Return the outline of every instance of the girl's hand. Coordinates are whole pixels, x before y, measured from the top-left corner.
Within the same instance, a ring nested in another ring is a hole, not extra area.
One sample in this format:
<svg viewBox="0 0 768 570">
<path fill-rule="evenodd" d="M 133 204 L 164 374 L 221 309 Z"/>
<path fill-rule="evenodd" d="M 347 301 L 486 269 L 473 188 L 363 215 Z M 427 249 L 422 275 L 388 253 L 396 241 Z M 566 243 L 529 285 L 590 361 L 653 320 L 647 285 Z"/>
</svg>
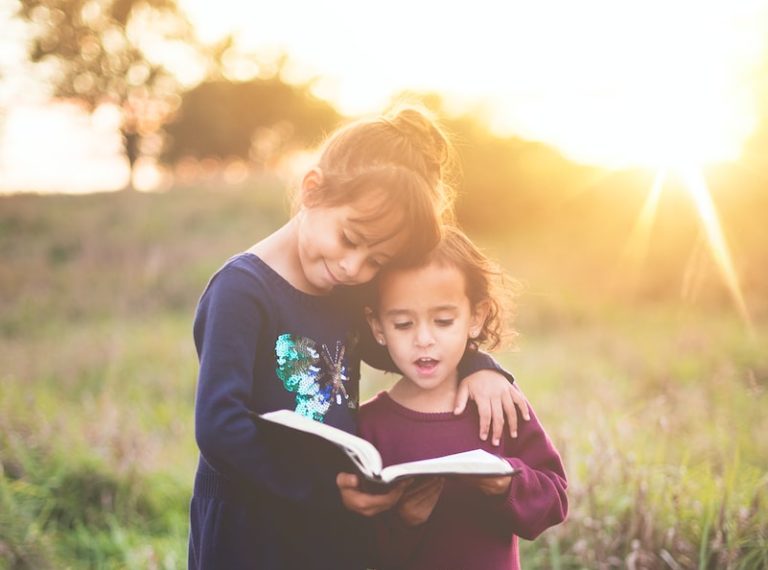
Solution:
<svg viewBox="0 0 768 570">
<path fill-rule="evenodd" d="M 338 473 L 336 480 L 344 506 L 349 510 L 365 516 L 370 517 L 387 510 L 393 507 L 400 499 L 405 489 L 410 483 L 410 481 L 403 481 L 394 486 L 390 491 L 384 494 L 368 494 L 358 489 L 358 479 L 357 475 L 349 473 Z"/>
<path fill-rule="evenodd" d="M 508 493 L 512 478 L 511 474 L 506 476 L 492 477 L 466 477 L 464 480 L 470 485 L 478 489 L 487 496 L 492 496 L 505 495 Z"/>
<path fill-rule="evenodd" d="M 397 511 L 400 517 L 407 525 L 412 526 L 418 525 L 427 521 L 436 505 L 442 491 L 446 479 L 442 477 L 431 477 L 410 486 L 404 493 L 397 506 Z"/>
<path fill-rule="evenodd" d="M 516 407 L 520 409 L 523 419 L 528 421 L 530 417 L 527 400 L 516 384 L 512 384 L 502 375 L 497 372 L 489 370 L 480 370 L 464 378 L 459 385 L 454 413 L 459 414 L 463 412 L 469 399 L 474 400 L 478 409 L 480 428 L 480 440 L 486 440 L 492 423 L 492 442 L 495 447 L 499 445 L 504 426 L 504 416 L 506 415 L 511 437 L 517 437 L 517 418 Z"/>
</svg>

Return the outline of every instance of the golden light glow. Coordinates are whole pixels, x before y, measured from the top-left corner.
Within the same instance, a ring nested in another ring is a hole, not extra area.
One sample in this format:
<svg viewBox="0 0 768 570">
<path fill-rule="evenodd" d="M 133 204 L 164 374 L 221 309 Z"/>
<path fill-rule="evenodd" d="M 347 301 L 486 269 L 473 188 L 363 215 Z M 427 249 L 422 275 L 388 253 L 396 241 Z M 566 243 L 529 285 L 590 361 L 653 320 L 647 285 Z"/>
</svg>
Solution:
<svg viewBox="0 0 768 570">
<path fill-rule="evenodd" d="M 768 40 L 768 0 L 646 0 L 642 2 L 623 0 L 540 0 L 536 2 L 481 0 L 451 2 L 391 0 L 385 9 L 373 13 L 365 2 L 290 0 L 263 5 L 232 0 L 180 0 L 201 37 L 209 43 L 233 33 L 244 52 L 257 54 L 261 72 L 268 73 L 282 53 L 290 56 L 283 77 L 290 81 L 313 80 L 314 92 L 331 100 L 345 114 L 378 112 L 395 93 L 405 90 L 439 92 L 452 110 L 480 109 L 494 132 L 550 143 L 573 160 L 612 167 L 634 166 L 667 167 L 686 162 L 701 164 L 738 158 L 744 140 L 756 125 L 757 83 Z M 189 80 L 200 73 L 181 51 L 163 49 L 161 60 Z M 54 169 L 36 169 L 27 173 L 30 186 L 45 186 L 40 177 Z M 252 62 L 232 71 L 240 79 L 260 68 Z M 116 173 L 104 186 L 121 186 Z M 19 90 L 21 102 L 28 102 L 27 90 Z M 28 139 L 40 138 L 44 133 L 29 131 Z M 77 171 L 86 171 L 90 165 L 81 164 Z"/>
<path fill-rule="evenodd" d="M 629 267 L 630 277 L 630 282 L 636 282 L 642 265 L 646 257 L 659 200 L 667 175 L 667 170 L 661 170 L 656 176 L 653 184 L 626 244 L 623 254 L 624 260 Z"/>
<path fill-rule="evenodd" d="M 740 315 L 748 327 L 752 330 L 751 318 L 745 302 L 739 282 L 717 212 L 705 179 L 700 169 L 696 168 L 688 168 L 682 170 L 680 174 L 694 202 L 706 236 L 709 248 L 712 253 L 718 269 Z"/>
<path fill-rule="evenodd" d="M 243 47 L 269 57 L 284 51 L 290 55 L 288 79 L 317 78 L 316 90 L 339 105 L 347 113 L 376 112 L 399 89 L 438 91 L 456 105 L 484 104 L 492 130 L 553 144 L 574 160 L 613 167 L 646 165 L 655 168 L 689 162 L 700 164 L 735 159 L 756 121 L 755 81 L 768 36 L 768 0 L 647 0 L 639 3 L 620 0 L 541 0 L 537 2 L 498 2 L 494 0 L 444 3 L 391 0 L 385 10 L 371 14 L 364 4 L 332 0 L 321 2 L 290 0 L 264 7 L 232 0 L 182 0 L 203 37 L 211 39 L 233 32 Z"/>
<path fill-rule="evenodd" d="M 706 239 L 705 245 L 711 254 L 718 271 L 739 315 L 747 327 L 748 332 L 753 333 L 753 323 L 740 284 L 721 223 L 705 178 L 700 167 L 691 166 L 674 168 L 674 173 L 681 179 L 683 186 L 691 198 Z M 621 270 L 628 269 L 626 276 L 630 284 L 637 282 L 647 253 L 660 197 L 669 173 L 665 170 L 660 170 L 657 175 L 637 219 L 623 251 Z M 702 250 L 697 245 L 692 258 L 697 266 L 701 260 Z M 690 275 L 686 275 L 686 282 L 690 282 Z"/>
</svg>

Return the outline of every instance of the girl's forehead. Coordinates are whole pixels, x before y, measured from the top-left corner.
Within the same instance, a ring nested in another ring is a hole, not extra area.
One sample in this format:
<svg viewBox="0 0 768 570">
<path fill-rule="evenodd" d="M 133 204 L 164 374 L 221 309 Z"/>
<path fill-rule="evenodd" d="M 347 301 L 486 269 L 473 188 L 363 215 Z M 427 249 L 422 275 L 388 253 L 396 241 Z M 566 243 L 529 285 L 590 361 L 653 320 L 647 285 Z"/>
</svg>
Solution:
<svg viewBox="0 0 768 570">
<path fill-rule="evenodd" d="M 381 279 L 379 289 L 381 297 L 418 297 L 424 294 L 433 298 L 439 296 L 460 297 L 465 295 L 465 279 L 460 270 L 453 265 L 440 263 L 433 261 L 424 266 L 413 268 L 399 268 L 391 270 L 387 270 Z"/>
</svg>

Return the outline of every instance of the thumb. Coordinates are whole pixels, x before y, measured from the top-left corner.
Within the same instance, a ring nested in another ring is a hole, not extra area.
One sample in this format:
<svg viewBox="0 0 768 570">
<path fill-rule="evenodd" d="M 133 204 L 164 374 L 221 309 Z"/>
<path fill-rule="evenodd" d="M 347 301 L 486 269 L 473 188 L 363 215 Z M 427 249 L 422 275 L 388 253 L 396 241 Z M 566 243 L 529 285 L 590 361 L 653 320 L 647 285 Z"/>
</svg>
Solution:
<svg viewBox="0 0 768 570">
<path fill-rule="evenodd" d="M 459 414 L 463 412 L 466 407 L 469 396 L 469 392 L 467 386 L 460 382 L 456 397 L 454 410 L 454 414 Z"/>
<path fill-rule="evenodd" d="M 355 474 L 347 473 L 341 473 L 338 474 L 336 479 L 337 485 L 340 489 L 347 488 L 356 488 L 358 483 L 357 477 Z"/>
</svg>

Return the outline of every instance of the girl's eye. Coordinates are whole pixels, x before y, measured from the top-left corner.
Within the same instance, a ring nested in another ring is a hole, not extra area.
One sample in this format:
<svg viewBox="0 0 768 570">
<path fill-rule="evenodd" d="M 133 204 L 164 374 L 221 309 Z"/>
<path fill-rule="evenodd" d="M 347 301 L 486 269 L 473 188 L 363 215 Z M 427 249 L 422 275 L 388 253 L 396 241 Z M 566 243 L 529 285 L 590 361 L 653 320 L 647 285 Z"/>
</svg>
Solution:
<svg viewBox="0 0 768 570">
<path fill-rule="evenodd" d="M 342 232 L 341 235 L 341 239 L 345 246 L 352 247 L 352 248 L 356 247 L 357 244 L 350 239 L 347 235 L 346 233 Z"/>
<path fill-rule="evenodd" d="M 443 327 L 447 327 L 451 326 L 454 322 L 454 319 L 436 319 L 435 322 L 438 326 Z"/>
<path fill-rule="evenodd" d="M 383 262 L 377 259 L 373 258 L 367 260 L 368 264 L 372 267 L 378 269 L 380 269 L 384 264 Z"/>
<path fill-rule="evenodd" d="M 405 330 L 409 328 L 412 323 L 409 321 L 405 322 L 397 322 L 393 323 L 393 327 L 397 330 Z"/>
</svg>

